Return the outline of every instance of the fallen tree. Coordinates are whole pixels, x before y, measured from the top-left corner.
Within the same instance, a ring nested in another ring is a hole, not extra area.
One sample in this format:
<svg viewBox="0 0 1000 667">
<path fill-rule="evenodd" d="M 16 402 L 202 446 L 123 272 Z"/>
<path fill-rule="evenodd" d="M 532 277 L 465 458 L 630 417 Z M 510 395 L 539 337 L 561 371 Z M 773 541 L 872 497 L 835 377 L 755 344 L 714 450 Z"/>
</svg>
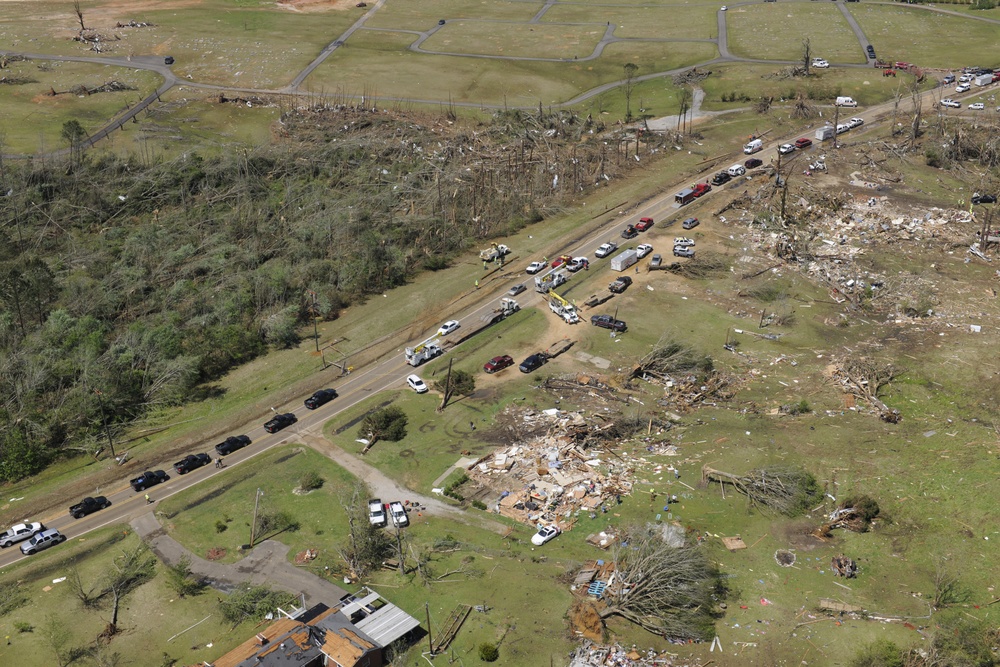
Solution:
<svg viewBox="0 0 1000 667">
<path fill-rule="evenodd" d="M 806 471 L 795 467 L 777 466 L 755 469 L 742 476 L 720 471 L 704 466 L 702 470 L 702 483 L 717 482 L 721 484 L 729 484 L 746 497 L 752 505 L 769 509 L 790 516 L 798 514 L 814 504 L 821 494 L 819 487 L 814 476 Z"/>
<path fill-rule="evenodd" d="M 679 639 L 709 639 L 714 633 L 714 602 L 725 595 L 717 571 L 700 547 L 687 544 L 673 546 L 664 539 L 661 526 L 648 525 L 627 527 L 611 549 L 616 571 L 615 584 L 606 588 L 602 599 L 607 606 L 599 611 L 602 621 L 617 615 L 657 635 Z"/>
</svg>

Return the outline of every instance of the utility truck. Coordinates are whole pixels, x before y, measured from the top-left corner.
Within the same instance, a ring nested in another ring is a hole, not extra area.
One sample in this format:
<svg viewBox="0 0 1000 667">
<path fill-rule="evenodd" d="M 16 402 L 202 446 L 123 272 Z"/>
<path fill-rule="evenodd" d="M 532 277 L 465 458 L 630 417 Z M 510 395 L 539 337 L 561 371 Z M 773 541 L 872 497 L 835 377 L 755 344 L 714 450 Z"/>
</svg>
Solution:
<svg viewBox="0 0 1000 667">
<path fill-rule="evenodd" d="M 567 323 L 572 324 L 578 323 L 580 319 L 575 306 L 553 291 L 549 291 L 549 303 L 550 309 Z"/>
<path fill-rule="evenodd" d="M 543 275 L 535 277 L 536 291 L 540 293 L 545 294 L 567 282 L 569 276 L 560 268 L 558 269 L 552 269 Z"/>
<path fill-rule="evenodd" d="M 485 261 L 489 262 L 496 261 L 507 255 L 511 252 L 509 247 L 503 244 L 492 243 L 491 247 L 481 251 L 479 256 L 481 261 Z"/>
<path fill-rule="evenodd" d="M 440 355 L 443 351 L 438 342 L 439 336 L 436 334 L 414 347 L 409 347 L 405 348 L 405 355 L 406 363 L 415 367 Z"/>
</svg>

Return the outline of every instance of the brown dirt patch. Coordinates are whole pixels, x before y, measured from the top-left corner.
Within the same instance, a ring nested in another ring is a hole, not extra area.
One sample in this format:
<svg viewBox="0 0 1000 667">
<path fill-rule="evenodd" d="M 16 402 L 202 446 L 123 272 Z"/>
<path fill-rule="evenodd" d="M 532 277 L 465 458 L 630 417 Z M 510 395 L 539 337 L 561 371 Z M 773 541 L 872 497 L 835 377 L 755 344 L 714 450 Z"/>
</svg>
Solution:
<svg viewBox="0 0 1000 667">
<path fill-rule="evenodd" d="M 226 556 L 227 550 L 223 548 L 212 548 L 208 550 L 206 557 L 208 561 L 213 561 L 220 560 Z"/>
<path fill-rule="evenodd" d="M 570 631 L 576 635 L 581 635 L 585 638 L 600 642 L 604 637 L 604 626 L 596 607 L 592 602 L 585 600 L 577 600 L 573 605 L 569 613 Z"/>
</svg>

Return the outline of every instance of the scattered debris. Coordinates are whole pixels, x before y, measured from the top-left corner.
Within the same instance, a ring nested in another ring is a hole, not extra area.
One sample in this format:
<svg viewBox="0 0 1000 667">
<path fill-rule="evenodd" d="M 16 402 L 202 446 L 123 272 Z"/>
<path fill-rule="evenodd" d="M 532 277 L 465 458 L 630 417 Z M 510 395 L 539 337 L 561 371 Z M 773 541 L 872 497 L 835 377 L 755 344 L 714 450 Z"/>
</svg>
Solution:
<svg viewBox="0 0 1000 667">
<path fill-rule="evenodd" d="M 831 560 L 831 566 L 836 576 L 847 578 L 854 578 L 857 576 L 858 568 L 855 561 L 842 555 L 836 555 Z"/>
</svg>

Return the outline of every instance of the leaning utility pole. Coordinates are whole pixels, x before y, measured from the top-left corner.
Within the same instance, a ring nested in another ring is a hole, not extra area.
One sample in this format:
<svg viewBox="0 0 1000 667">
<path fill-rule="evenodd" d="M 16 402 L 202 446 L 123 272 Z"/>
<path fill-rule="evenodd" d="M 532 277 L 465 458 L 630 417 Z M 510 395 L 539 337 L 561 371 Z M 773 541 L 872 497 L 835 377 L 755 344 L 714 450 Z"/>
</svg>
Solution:
<svg viewBox="0 0 1000 667">
<path fill-rule="evenodd" d="M 256 527 L 260 496 L 264 494 L 258 486 L 256 491 L 253 517 L 251 527 L 250 548 L 252 549 L 255 543 L 256 531 Z"/>
</svg>

